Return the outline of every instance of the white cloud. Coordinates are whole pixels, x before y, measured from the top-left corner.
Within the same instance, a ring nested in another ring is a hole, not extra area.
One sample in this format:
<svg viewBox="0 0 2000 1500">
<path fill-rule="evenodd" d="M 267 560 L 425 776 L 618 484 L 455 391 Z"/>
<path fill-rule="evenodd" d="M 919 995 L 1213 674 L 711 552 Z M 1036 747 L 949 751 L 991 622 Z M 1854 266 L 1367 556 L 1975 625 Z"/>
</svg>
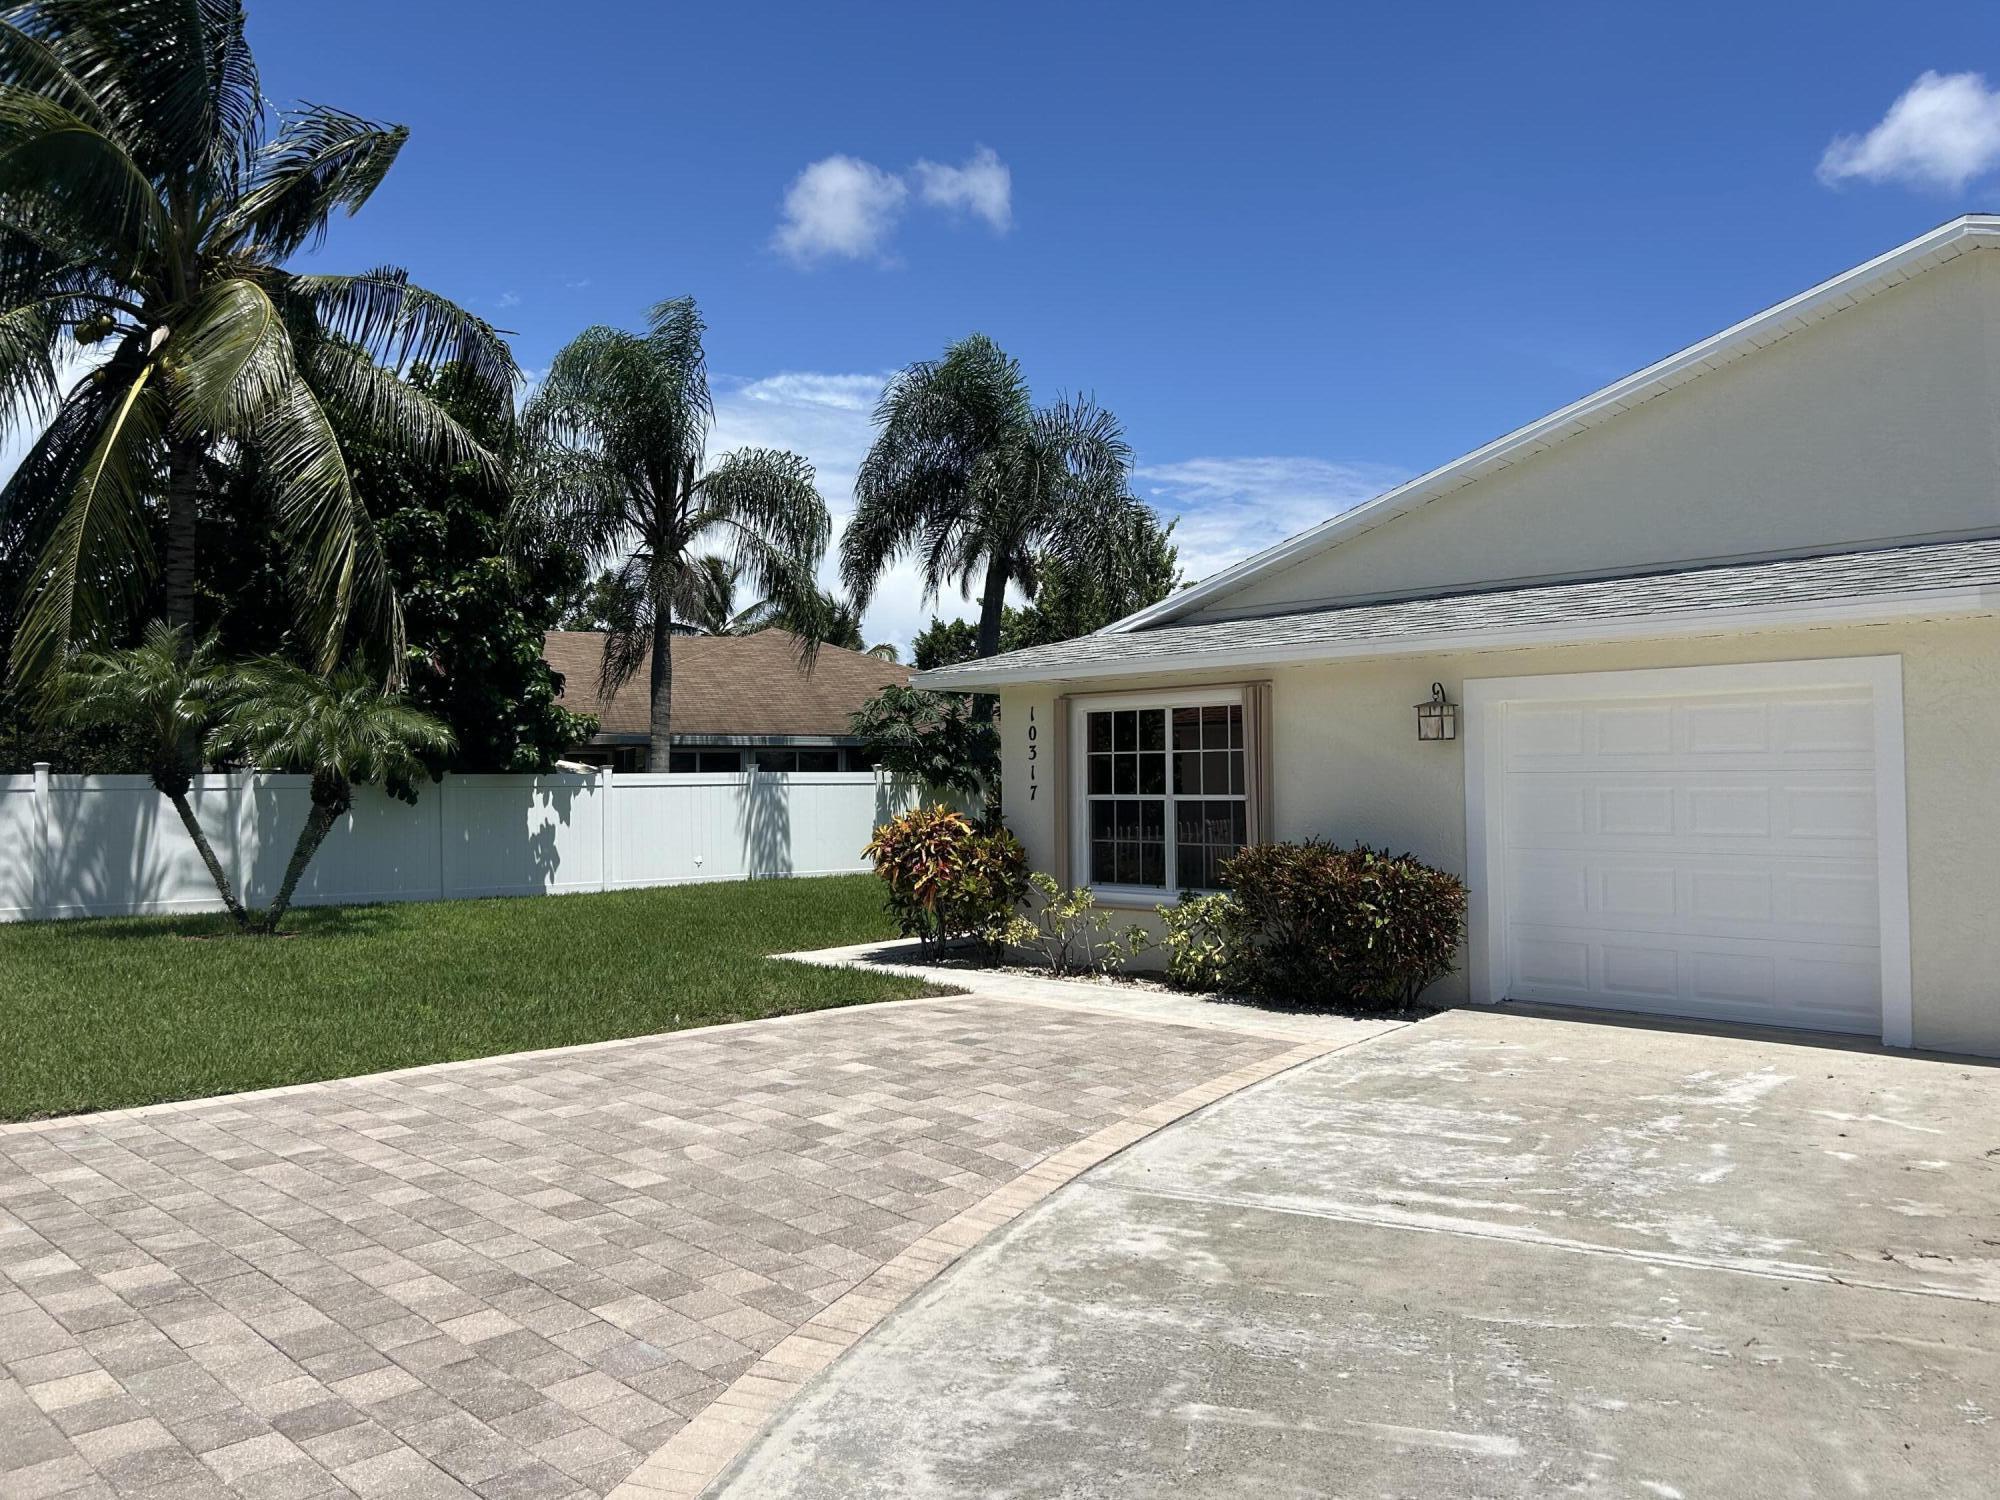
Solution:
<svg viewBox="0 0 2000 1500">
<path fill-rule="evenodd" d="M 1206 457 L 1136 468 L 1135 490 L 1165 516 L 1178 519 L 1175 535 L 1183 568 L 1189 579 L 1200 579 L 1340 513 L 1407 478 L 1404 472 L 1378 464 L 1334 462 L 1310 457 Z"/>
<path fill-rule="evenodd" d="M 838 540 L 852 514 L 855 476 L 873 439 L 872 413 L 891 372 L 867 373 L 783 372 L 752 381 L 717 377 L 715 384 L 716 424 L 708 446 L 712 458 L 744 446 L 774 447 L 798 453 L 813 462 L 818 487 L 834 520 L 834 540 L 820 574 L 823 586 L 839 591 Z M 952 590 L 932 604 L 925 602 L 918 573 L 907 561 L 892 566 L 880 579 L 865 620 L 865 633 L 870 642 L 893 640 L 907 657 L 909 641 L 936 613 L 946 618 L 972 618 L 977 609 Z"/>
<path fill-rule="evenodd" d="M 922 204 L 957 215 L 969 214 L 985 221 L 997 234 L 1011 227 L 1011 171 L 991 148 L 981 146 L 959 167 L 920 159 L 906 174 L 893 173 L 863 159 L 837 154 L 808 165 L 790 185 L 783 201 L 783 218 L 772 240 L 775 247 L 801 266 L 827 258 L 874 259 L 889 265 L 887 247 L 914 188 Z"/>
<path fill-rule="evenodd" d="M 784 219 L 775 235 L 775 246 L 800 265 L 831 256 L 852 259 L 877 257 L 900 216 L 909 192 L 901 178 L 861 159 L 837 154 L 808 165 L 792 182 L 783 200 Z"/>
<path fill-rule="evenodd" d="M 1817 170 L 1820 182 L 1834 187 L 1851 179 L 1959 191 L 1972 180 L 2000 166 L 2000 96 L 1979 73 L 1942 74 L 1927 70 L 1889 109 L 1884 118 L 1864 135 L 1838 135 L 1827 147 Z"/>
<path fill-rule="evenodd" d="M 986 221 L 995 231 L 1004 233 L 1011 226 L 1011 172 L 991 148 L 980 146 L 962 166 L 955 167 L 920 159 L 910 171 L 923 202 L 955 212 L 972 214 Z"/>
</svg>

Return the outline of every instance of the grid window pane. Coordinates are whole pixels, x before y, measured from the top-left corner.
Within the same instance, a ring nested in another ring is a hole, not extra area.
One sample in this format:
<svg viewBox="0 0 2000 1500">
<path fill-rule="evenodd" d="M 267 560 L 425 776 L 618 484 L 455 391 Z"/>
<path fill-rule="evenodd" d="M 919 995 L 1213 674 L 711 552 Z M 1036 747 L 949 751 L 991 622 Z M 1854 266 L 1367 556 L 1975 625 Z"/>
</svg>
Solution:
<svg viewBox="0 0 2000 1500">
<path fill-rule="evenodd" d="M 1121 795 L 1134 795 L 1138 789 L 1138 755 L 1130 753 L 1120 753 L 1113 758 L 1115 771 L 1113 783 L 1114 793 Z"/>
<path fill-rule="evenodd" d="M 1177 750 L 1200 749 L 1200 733 L 1201 711 L 1198 707 L 1176 708 L 1173 714 L 1173 747 Z"/>
<path fill-rule="evenodd" d="M 1174 755 L 1173 790 L 1176 795 L 1197 795 L 1201 790 L 1201 754 L 1181 752 Z"/>
<path fill-rule="evenodd" d="M 1091 883 L 1164 889 L 1213 889 L 1220 883 L 1219 865 L 1242 846 L 1245 820 L 1242 709 L 1237 705 L 1193 705 L 1112 710 L 1086 713 L 1083 827 Z"/>
<path fill-rule="evenodd" d="M 1108 840 L 1093 840 L 1091 844 L 1090 879 L 1093 884 L 1117 884 L 1114 860 L 1114 844 Z"/>
</svg>

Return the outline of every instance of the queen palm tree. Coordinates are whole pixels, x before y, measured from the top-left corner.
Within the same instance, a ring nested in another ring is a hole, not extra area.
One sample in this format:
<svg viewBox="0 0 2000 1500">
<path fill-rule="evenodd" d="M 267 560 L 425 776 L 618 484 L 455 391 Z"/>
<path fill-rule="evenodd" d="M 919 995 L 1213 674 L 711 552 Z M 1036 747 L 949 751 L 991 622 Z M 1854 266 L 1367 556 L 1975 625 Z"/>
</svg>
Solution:
<svg viewBox="0 0 2000 1500">
<path fill-rule="evenodd" d="M 171 803 L 199 853 L 227 909 L 239 928 L 247 926 L 247 915 L 189 801 L 194 767 L 199 765 L 205 739 L 218 718 L 230 708 L 241 686 L 236 671 L 222 659 L 213 637 L 191 640 L 186 629 L 154 622 L 136 647 L 82 653 L 65 664 L 47 701 L 56 717 L 76 727 L 106 727 L 120 730 L 144 754 L 152 784 Z"/>
<path fill-rule="evenodd" d="M 989 338 L 974 334 L 950 346 L 941 359 L 913 364 L 892 380 L 876 408 L 877 435 L 856 479 L 857 508 L 840 544 L 842 580 L 857 607 L 865 608 L 884 569 L 905 554 L 915 554 L 928 597 L 955 583 L 967 598 L 979 578 L 978 657 L 998 652 L 1008 585 L 1035 596 L 1039 558 L 1055 557 L 1085 569 L 1111 566 L 1140 505 L 1126 490 L 1132 453 L 1113 414 L 1080 397 L 1036 409 L 1020 367 Z M 975 709 L 982 721 L 992 715 L 992 699 L 982 694 Z"/>
<path fill-rule="evenodd" d="M 16 674 L 37 677 L 73 645 L 99 641 L 151 613 L 184 630 L 193 626 L 204 495 L 214 465 L 253 451 L 272 494 L 273 523 L 289 556 L 308 655 L 331 668 L 353 623 L 400 669 L 400 616 L 370 519 L 334 431 L 337 416 L 440 464 L 487 458 L 480 446 L 435 404 L 395 376 L 403 364 L 457 362 L 492 389 L 510 391 L 517 372 L 505 344 L 490 326 L 386 266 L 357 275 L 299 275 L 287 262 L 322 238 L 333 214 L 359 210 L 394 163 L 408 132 L 315 104 L 272 122 L 245 37 L 242 0 L 38 0 L 0 10 L 0 433 L 25 425 L 41 434 L 0 496 L 0 550 L 31 557 L 11 660 Z M 94 367 L 66 381 L 64 352 L 82 347 Z"/>
<path fill-rule="evenodd" d="M 533 524 L 550 527 L 580 552 L 614 565 L 604 603 L 610 620 L 599 685 L 608 694 L 630 679 L 650 652 L 650 770 L 668 770 L 671 741 L 673 636 L 712 602 L 713 576 L 703 550 L 715 546 L 765 602 L 798 611 L 806 659 L 817 639 L 815 570 L 829 540 L 830 520 L 807 460 L 787 452 L 746 447 L 704 468 L 706 441 L 714 419 L 702 342 L 704 326 L 691 298 L 659 303 L 643 335 L 603 326 L 588 329 L 558 353 L 523 419 L 534 448 L 527 496 Z"/>
<path fill-rule="evenodd" d="M 382 691 L 379 679 L 352 665 L 325 676 L 274 657 L 243 668 L 239 693 L 209 741 L 213 752 L 238 754 L 261 769 L 300 772 L 310 775 L 310 808 L 261 931 L 275 934 L 289 908 L 302 875 L 331 828 L 351 807 L 356 783 L 381 783 L 392 794 L 414 803 L 417 777 L 428 773 L 424 757 L 447 755 L 455 746 L 454 735 L 442 721 Z"/>
</svg>

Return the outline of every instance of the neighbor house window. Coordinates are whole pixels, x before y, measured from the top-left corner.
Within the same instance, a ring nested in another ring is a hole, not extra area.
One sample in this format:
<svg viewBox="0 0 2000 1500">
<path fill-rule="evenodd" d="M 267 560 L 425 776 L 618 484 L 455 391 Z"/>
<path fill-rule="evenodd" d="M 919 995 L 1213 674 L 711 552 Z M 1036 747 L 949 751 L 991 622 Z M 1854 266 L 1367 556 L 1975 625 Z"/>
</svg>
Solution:
<svg viewBox="0 0 2000 1500">
<path fill-rule="evenodd" d="M 1119 706 L 1088 710 L 1083 716 L 1083 815 L 1087 881 L 1092 885 L 1155 888 L 1165 891 L 1217 888 L 1220 865 L 1247 842 L 1246 758 L 1242 704 L 1230 702 Z"/>
<path fill-rule="evenodd" d="M 755 750 L 755 762 L 758 771 L 779 773 L 800 772 L 836 772 L 840 770 L 841 751 L 833 748 L 777 748 Z"/>
<path fill-rule="evenodd" d="M 670 751 L 670 772 L 682 774 L 732 774 L 742 770 L 742 752 L 737 750 L 677 749 Z"/>
</svg>

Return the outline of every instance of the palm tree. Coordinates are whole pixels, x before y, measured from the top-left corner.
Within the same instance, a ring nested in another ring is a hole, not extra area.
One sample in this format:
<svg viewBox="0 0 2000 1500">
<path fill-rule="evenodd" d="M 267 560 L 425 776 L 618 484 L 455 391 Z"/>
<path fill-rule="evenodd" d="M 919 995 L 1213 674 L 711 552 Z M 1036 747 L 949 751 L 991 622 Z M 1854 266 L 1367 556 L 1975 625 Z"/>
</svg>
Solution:
<svg viewBox="0 0 2000 1500">
<path fill-rule="evenodd" d="M 841 541 L 842 578 L 857 607 L 865 608 L 884 568 L 904 554 L 915 553 L 928 597 L 955 583 L 968 598 L 981 574 L 977 656 L 992 656 L 999 648 L 1007 588 L 1012 583 L 1031 599 L 1036 594 L 1038 557 L 1056 557 L 1086 568 L 1108 567 L 1130 532 L 1137 503 L 1126 491 L 1131 454 L 1115 416 L 1082 397 L 1036 409 L 1018 363 L 984 335 L 972 335 L 950 346 L 941 359 L 913 364 L 891 381 L 874 414 L 878 433 L 856 480 L 856 511 Z M 976 708 L 981 719 L 991 718 L 992 699 L 982 695 Z"/>
<path fill-rule="evenodd" d="M 326 677 L 275 657 L 243 669 L 243 688 L 210 741 L 213 751 L 240 754 L 256 767 L 309 774 L 311 809 L 288 862 L 278 892 L 261 925 L 265 933 L 276 933 L 306 868 L 330 829 L 351 808 L 356 783 L 382 783 L 392 794 L 414 803 L 416 778 L 428 772 L 423 756 L 448 754 L 456 744 L 444 722 L 381 691 L 379 680 L 351 664 Z"/>
<path fill-rule="evenodd" d="M 650 770 L 668 769 L 672 718 L 672 641 L 677 627 L 699 614 L 710 582 L 700 548 L 715 544 L 763 599 L 813 618 L 814 572 L 830 537 L 830 520 L 807 460 L 787 452 L 746 447 L 703 469 L 713 415 L 702 343 L 704 326 L 691 298 L 659 303 L 643 335 L 603 326 L 588 329 L 558 353 L 523 419 L 536 450 L 529 483 L 537 519 L 584 553 L 616 564 L 608 593 L 611 618 L 599 684 L 607 694 L 629 680 L 650 651 Z M 803 635 L 807 660 L 818 633 L 810 629 Z"/>
<path fill-rule="evenodd" d="M 357 212 L 394 164 L 408 131 L 312 104 L 272 124 L 245 36 L 242 0 L 37 0 L 0 11 L 0 434 L 31 423 L 40 436 L 0 495 L 0 547 L 33 557 L 11 659 L 16 674 L 37 678 L 74 645 L 95 643 L 151 613 L 191 631 L 204 499 L 215 466 L 252 452 L 271 489 L 274 525 L 290 558 L 308 655 L 330 668 L 353 621 L 400 671 L 400 616 L 371 521 L 334 432 L 337 417 L 438 464 L 491 460 L 435 403 L 396 377 L 396 367 L 457 361 L 490 389 L 511 392 L 517 370 L 493 328 L 387 266 L 358 275 L 304 275 L 285 268 L 296 253 L 319 242 L 336 211 Z M 81 345 L 96 363 L 65 389 L 65 354 Z"/>
<path fill-rule="evenodd" d="M 217 717 L 228 709 L 240 687 L 236 671 L 221 658 L 214 637 L 192 640 L 185 628 L 153 623 L 139 645 L 120 650 L 89 652 L 74 658 L 56 678 L 48 701 L 56 717 L 76 727 L 109 727 L 121 730 L 145 755 L 152 784 L 171 803 L 199 853 L 227 909 L 239 928 L 247 925 L 247 915 L 189 801 L 194 769 L 199 765 L 204 741 Z"/>
<path fill-rule="evenodd" d="M 742 564 L 716 554 L 707 554 L 693 560 L 688 572 L 688 597 L 676 606 L 676 633 L 710 636 L 744 636 L 768 627 L 772 608 L 770 601 L 760 598 L 744 604 L 738 595 L 745 576 Z"/>
</svg>

